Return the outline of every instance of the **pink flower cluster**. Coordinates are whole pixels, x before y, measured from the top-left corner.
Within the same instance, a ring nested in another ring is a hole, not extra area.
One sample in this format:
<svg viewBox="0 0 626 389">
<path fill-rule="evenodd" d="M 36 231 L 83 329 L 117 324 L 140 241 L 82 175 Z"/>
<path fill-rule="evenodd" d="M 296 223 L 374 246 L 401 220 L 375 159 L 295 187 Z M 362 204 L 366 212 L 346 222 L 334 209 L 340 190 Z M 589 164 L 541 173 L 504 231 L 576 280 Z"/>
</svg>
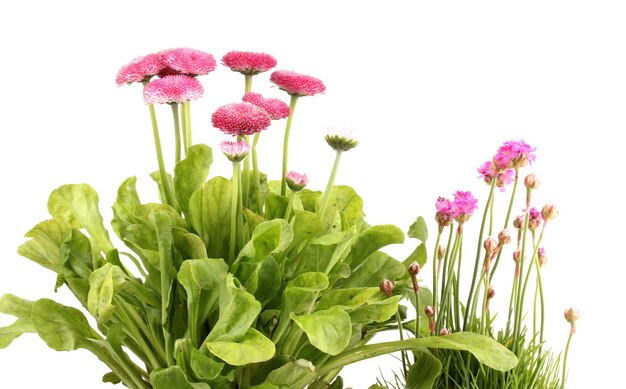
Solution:
<svg viewBox="0 0 626 389">
<path fill-rule="evenodd" d="M 325 85 L 321 80 L 314 77 L 297 73 L 293 71 L 279 70 L 280 71 L 275 71 L 271 74 L 270 81 L 277 85 L 280 89 L 285 91 L 291 95 L 302 96 L 312 96 L 316 94 L 323 93 L 325 90 Z"/>
<path fill-rule="evenodd" d="M 228 67 L 232 70 L 247 75 L 255 75 L 259 73 L 267 71 L 275 67 L 277 63 L 276 59 L 272 56 L 265 53 L 261 53 L 241 51 L 231 51 L 222 57 L 222 64 Z"/>
<path fill-rule="evenodd" d="M 214 127 L 219 129 L 224 133 L 235 136 L 251 135 L 267 128 L 271 123 L 270 117 L 265 110 L 253 104 L 246 102 L 240 103 L 232 103 L 221 106 L 212 114 L 211 120 Z"/>
<path fill-rule="evenodd" d="M 309 179 L 306 174 L 303 174 L 292 171 L 286 173 L 286 180 L 288 187 L 292 190 L 297 192 L 302 190 L 309 183 Z"/>
<path fill-rule="evenodd" d="M 453 220 L 455 220 L 461 224 L 468 220 L 477 208 L 478 200 L 474 198 L 471 192 L 458 191 L 454 193 L 454 200 L 450 200 L 443 197 L 439 197 L 436 202 L 436 213 L 435 218 L 438 223 L 440 228 L 450 225 Z"/>
<path fill-rule="evenodd" d="M 253 104 L 261 108 L 266 111 L 272 120 L 276 120 L 286 118 L 290 115 L 290 110 L 289 106 L 280 99 L 272 98 L 264 98 L 261 94 L 253 92 L 247 92 L 242 99 L 245 102 Z"/>
<path fill-rule="evenodd" d="M 152 81 L 145 86 L 143 92 L 144 102 L 147 104 L 181 103 L 199 98 L 203 95 L 204 91 L 202 86 L 198 80 L 192 77 L 180 74 L 167 76 Z"/>
<path fill-rule="evenodd" d="M 495 167 L 499 170 L 514 169 L 516 170 L 527 165 L 529 163 L 533 163 L 536 157 L 533 153 L 536 149 L 531 147 L 522 140 L 516 141 L 511 140 L 504 143 L 498 150 L 493 159 Z"/>
<path fill-rule="evenodd" d="M 477 169 L 479 173 L 479 178 L 482 178 L 486 184 L 491 185 L 495 177 L 496 182 L 495 184 L 501 191 L 505 191 L 505 186 L 509 184 L 514 181 L 515 173 L 513 169 L 501 170 L 496 168 L 493 161 L 487 161 Z"/>
</svg>

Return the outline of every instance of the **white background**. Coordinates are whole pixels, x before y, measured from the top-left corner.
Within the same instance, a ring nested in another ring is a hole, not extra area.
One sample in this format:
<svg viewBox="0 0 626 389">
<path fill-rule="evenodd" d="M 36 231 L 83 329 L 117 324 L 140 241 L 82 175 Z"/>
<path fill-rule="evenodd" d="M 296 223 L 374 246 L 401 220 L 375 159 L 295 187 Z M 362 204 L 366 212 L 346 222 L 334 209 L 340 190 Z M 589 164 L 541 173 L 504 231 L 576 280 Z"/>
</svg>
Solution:
<svg viewBox="0 0 626 389">
<path fill-rule="evenodd" d="M 569 388 L 614 387 L 623 368 L 610 354 L 624 349 L 621 320 L 615 318 L 623 308 L 624 257 L 621 228 L 626 217 L 622 206 L 624 108 L 626 104 L 625 11 L 619 1 L 432 2 L 400 1 L 317 1 L 186 2 L 134 1 L 82 2 L 57 1 L 5 2 L 0 8 L 0 173 L 0 294 L 13 293 L 29 299 L 51 296 L 67 304 L 75 304 L 65 291 L 53 295 L 55 275 L 15 254 L 26 230 L 45 218 L 48 192 L 65 183 L 87 182 L 99 192 L 102 211 L 107 222 L 118 184 L 128 176 L 137 175 L 144 200 L 154 200 L 152 181 L 146 175 L 156 168 L 147 108 L 142 103 L 139 86 L 117 88 L 113 81 L 118 68 L 136 56 L 171 47 L 189 46 L 213 53 L 218 60 L 229 50 L 264 51 L 278 58 L 278 69 L 294 70 L 321 78 L 328 87 L 324 95 L 300 99 L 293 126 L 290 167 L 309 174 L 312 188 L 323 189 L 334 155 L 321 138 L 328 124 L 342 123 L 357 130 L 361 144 L 344 156 L 336 183 L 352 185 L 364 199 L 369 224 L 393 223 L 405 230 L 419 214 L 425 216 L 431 230 L 430 248 L 434 243 L 434 201 L 438 195 L 450 196 L 457 189 L 472 190 L 484 205 L 487 187 L 477 179 L 476 167 L 490 158 L 502 141 L 521 138 L 537 148 L 537 162 L 523 172 L 537 172 L 544 184 L 535 194 L 538 207 L 549 201 L 557 203 L 561 213 L 549 228 L 544 243 L 550 259 L 543 273 L 547 297 L 549 346 L 562 351 L 569 328 L 562 316 L 564 308 L 575 305 L 582 313 L 571 349 Z M 0 350 L 0 388 L 98 388 L 106 367 L 86 352 L 58 353 L 48 349 L 35 335 L 18 338 L 8 350 Z M 226 138 L 210 126 L 210 115 L 218 105 L 238 100 L 243 90 L 243 77 L 222 67 L 202 79 L 206 96 L 192 105 L 194 140 L 214 146 Z M 261 167 L 276 179 L 280 173 L 280 150 L 284 121 L 264 132 L 260 142 Z M 348 368 L 343 376 L 354 388 L 367 388 L 378 374 L 376 361 Z M 287 99 L 285 94 L 270 85 L 267 74 L 256 77 L 253 88 L 270 96 Z M 157 107 L 165 145 L 172 141 L 168 107 Z M 229 173 L 229 163 L 216 151 L 212 175 Z M 468 225 L 466 246 L 474 248 L 478 215 Z M 500 282 L 508 286 L 511 260 L 507 255 Z M 392 252 L 401 259 L 413 249 L 413 241 Z M 391 358 L 380 362 L 387 375 L 399 365 Z M 171 170 L 172 148 L 165 146 L 167 163 Z M 509 286 L 496 287 L 498 296 L 507 296 Z M 10 317 L 3 316 L 0 325 L 10 324 Z M 509 197 L 498 194 L 500 206 Z M 464 261 L 473 262 L 472 248 Z M 522 211 L 521 195 L 515 213 Z"/>
</svg>

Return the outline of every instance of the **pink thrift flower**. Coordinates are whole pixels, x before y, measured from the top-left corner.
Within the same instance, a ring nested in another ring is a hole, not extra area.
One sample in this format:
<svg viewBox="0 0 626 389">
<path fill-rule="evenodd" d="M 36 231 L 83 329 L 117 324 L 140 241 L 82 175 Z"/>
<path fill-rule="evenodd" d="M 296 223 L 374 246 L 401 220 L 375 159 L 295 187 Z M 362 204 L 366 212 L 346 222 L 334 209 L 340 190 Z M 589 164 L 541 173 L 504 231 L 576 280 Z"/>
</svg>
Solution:
<svg viewBox="0 0 626 389">
<path fill-rule="evenodd" d="M 255 75 L 259 73 L 267 71 L 276 66 L 277 62 L 275 58 L 269 54 L 241 51 L 231 51 L 222 57 L 222 64 L 228 67 L 233 71 L 248 75 Z"/>
<path fill-rule="evenodd" d="M 273 98 L 264 98 L 261 94 L 253 92 L 247 92 L 244 96 L 242 100 L 249 103 L 253 104 L 265 110 L 268 114 L 272 120 L 276 120 L 286 118 L 290 115 L 290 109 L 288 105 L 279 99 Z"/>
<path fill-rule="evenodd" d="M 225 133 L 233 136 L 250 135 L 265 129 L 271 124 L 271 120 L 266 111 L 259 107 L 250 103 L 243 102 L 241 103 L 231 103 L 220 107 L 213 113 L 211 118 L 213 126 Z"/>
<path fill-rule="evenodd" d="M 533 153 L 537 148 L 532 148 L 522 140 L 519 141 L 507 141 L 499 148 L 493 160 L 494 164 L 499 170 L 512 169 L 518 169 L 525 166 L 529 163 L 533 163 L 536 157 Z"/>
<path fill-rule="evenodd" d="M 325 86 L 322 81 L 314 77 L 297 73 L 293 71 L 279 70 L 280 71 L 275 71 L 271 74 L 270 81 L 277 85 L 280 89 L 285 91 L 291 95 L 302 96 L 312 96 L 319 93 L 323 93 L 325 90 Z"/>
<path fill-rule="evenodd" d="M 201 75 L 206 75 L 215 69 L 217 64 L 215 58 L 210 54 L 196 49 L 188 48 L 175 48 L 166 50 L 161 53 L 162 56 L 166 74 L 171 74 L 173 71 L 192 76 Z"/>
<path fill-rule="evenodd" d="M 443 197 L 438 197 L 436 204 L 436 212 L 435 219 L 439 225 L 440 229 L 447 226 L 451 224 L 451 223 L 457 215 L 457 211 L 452 201 Z"/>
<path fill-rule="evenodd" d="M 486 184 L 491 185 L 491 184 L 495 176 L 496 180 L 496 187 L 498 187 L 501 192 L 505 192 L 505 186 L 509 184 L 514 181 L 515 172 L 511 169 L 497 171 L 492 161 L 487 161 L 477 169 L 480 174 L 478 178 L 482 178 Z"/>
<path fill-rule="evenodd" d="M 541 224 L 542 220 L 542 214 L 534 207 L 533 207 L 529 209 L 529 214 L 528 229 L 532 231 L 536 230 Z"/>
<path fill-rule="evenodd" d="M 454 193 L 454 199 L 453 203 L 456 211 L 456 215 L 455 219 L 460 223 L 467 221 L 478 207 L 477 206 L 478 200 L 474 198 L 471 192 L 458 191 Z"/>
<path fill-rule="evenodd" d="M 154 80 L 145 85 L 143 93 L 145 104 L 181 103 L 201 97 L 203 94 L 203 88 L 199 81 L 192 77 L 184 75 L 171 75 L 163 78 Z"/>
<path fill-rule="evenodd" d="M 116 84 L 119 86 L 126 84 L 130 84 L 134 82 L 139 82 L 148 81 L 153 76 L 159 73 L 162 69 L 164 65 L 160 54 L 148 54 L 148 55 L 137 58 L 122 67 L 118 72 L 116 79 Z"/>
<path fill-rule="evenodd" d="M 286 183 L 290 189 L 296 192 L 301 191 L 309 183 L 309 179 L 306 174 L 301 174 L 293 171 L 289 171 L 291 172 L 286 173 Z"/>
<path fill-rule="evenodd" d="M 221 142 L 220 147 L 223 153 L 230 161 L 234 162 L 238 162 L 242 160 L 249 154 L 251 147 L 246 141 L 242 140 L 237 142 L 229 141 L 225 141 Z"/>
</svg>

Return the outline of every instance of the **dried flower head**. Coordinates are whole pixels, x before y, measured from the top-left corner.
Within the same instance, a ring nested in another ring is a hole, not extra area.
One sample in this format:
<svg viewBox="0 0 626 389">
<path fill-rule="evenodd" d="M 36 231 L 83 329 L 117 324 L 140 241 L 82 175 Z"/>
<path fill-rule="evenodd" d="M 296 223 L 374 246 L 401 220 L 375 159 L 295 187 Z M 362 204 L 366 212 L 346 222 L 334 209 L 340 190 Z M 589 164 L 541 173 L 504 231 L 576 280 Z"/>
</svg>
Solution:
<svg viewBox="0 0 626 389">
<path fill-rule="evenodd" d="M 541 183 L 539 179 L 537 177 L 535 173 L 531 173 L 526 176 L 524 181 L 524 185 L 529 189 L 536 189 L 540 187 Z"/>
<path fill-rule="evenodd" d="M 353 137 L 353 130 L 351 130 L 344 128 L 329 127 L 325 139 L 330 147 L 337 151 L 347 151 L 357 146 L 359 142 Z"/>
<path fill-rule="evenodd" d="M 513 225 L 515 229 L 521 230 L 523 227 L 524 229 L 525 219 L 525 215 L 523 214 L 519 215 L 513 220 Z"/>
<path fill-rule="evenodd" d="M 490 256 L 497 252 L 497 251 L 499 247 L 499 241 L 492 237 L 488 237 L 484 242 L 483 246 L 488 256 Z"/>
<path fill-rule="evenodd" d="M 210 54 L 196 49 L 188 48 L 175 48 L 173 49 L 164 50 L 161 54 L 163 58 L 163 62 L 168 73 L 169 72 L 173 71 L 192 76 L 205 75 L 209 73 L 215 69 L 217 64 L 215 58 Z"/>
<path fill-rule="evenodd" d="M 500 245 L 501 246 L 502 246 L 509 243 L 511 240 L 511 236 L 509 230 L 505 228 L 498 234 L 498 241 Z"/>
<path fill-rule="evenodd" d="M 522 140 L 516 141 L 511 140 L 504 143 L 498 150 L 493 160 L 495 166 L 500 170 L 511 169 L 518 169 L 525 166 L 529 163 L 533 163 L 536 157 L 533 153 L 536 149 L 531 147 Z"/>
<path fill-rule="evenodd" d="M 442 260 L 445 256 L 446 250 L 446 246 L 445 246 L 442 244 L 440 244 L 437 251 L 437 258 L 438 260 Z"/>
<path fill-rule="evenodd" d="M 531 231 L 534 231 L 541 225 L 542 217 L 541 213 L 534 207 L 531 207 L 529 211 L 528 229 Z"/>
<path fill-rule="evenodd" d="M 247 75 L 255 75 L 269 70 L 276 66 L 277 62 L 275 58 L 269 54 L 243 51 L 230 51 L 222 57 L 222 64 L 228 67 L 232 70 Z"/>
<path fill-rule="evenodd" d="M 265 110 L 268 114 L 272 120 L 276 120 L 286 118 L 290 115 L 290 109 L 288 105 L 280 99 L 272 98 L 264 98 L 261 94 L 253 92 L 247 92 L 241 100 L 255 105 Z"/>
<path fill-rule="evenodd" d="M 271 124 L 271 120 L 266 111 L 259 107 L 250 103 L 243 102 L 241 103 L 232 103 L 221 106 L 213 113 L 211 118 L 213 126 L 225 133 L 233 136 L 250 135 L 265 129 Z"/>
<path fill-rule="evenodd" d="M 325 90 L 325 86 L 322 81 L 314 77 L 297 73 L 293 71 L 280 70 L 273 72 L 270 78 L 270 81 L 277 85 L 280 89 L 285 91 L 291 95 L 302 96 L 312 96 L 316 94 L 323 93 Z"/>
<path fill-rule="evenodd" d="M 478 207 L 477 206 L 478 200 L 474 198 L 470 191 L 458 191 L 454 193 L 454 199 L 453 203 L 457 214 L 455 220 L 459 223 L 463 223 L 469 219 L 473 213 Z"/>
<path fill-rule="evenodd" d="M 302 174 L 295 172 L 291 171 L 286 174 L 286 181 L 288 186 L 291 190 L 296 192 L 300 191 L 305 188 L 309 181 L 309 179 L 306 174 Z"/>
<path fill-rule="evenodd" d="M 130 84 L 134 82 L 145 82 L 149 81 L 151 77 L 159 73 L 162 69 L 164 65 L 160 54 L 153 53 L 135 59 L 129 63 L 121 67 L 116 77 L 116 84 L 119 86 L 126 84 Z"/>
<path fill-rule="evenodd" d="M 547 203 L 542 209 L 541 213 L 543 220 L 547 221 L 553 219 L 557 216 L 558 216 L 558 211 L 555 205 L 551 203 Z"/>
<path fill-rule="evenodd" d="M 199 98 L 203 95 L 204 91 L 202 86 L 199 81 L 192 77 L 184 75 L 174 75 L 154 80 L 145 85 L 143 92 L 144 102 L 147 104 L 181 103 Z"/>
<path fill-rule="evenodd" d="M 538 260 L 541 267 L 543 267 L 547 262 L 548 258 L 543 247 L 540 247 L 537 252 Z"/>
<path fill-rule="evenodd" d="M 220 147 L 223 153 L 230 161 L 234 162 L 238 162 L 243 160 L 249 154 L 250 150 L 250 145 L 246 141 L 242 140 L 237 142 L 229 141 L 225 141 L 221 142 Z"/>
<path fill-rule="evenodd" d="M 502 193 L 505 189 L 505 186 L 509 184 L 514 181 L 515 174 L 514 170 L 510 169 L 504 170 L 498 170 L 494 165 L 493 161 L 487 161 L 477 169 L 479 173 L 479 178 L 482 178 L 486 184 L 491 185 L 495 177 L 496 181 L 495 185 L 496 185 Z"/>
<path fill-rule="evenodd" d="M 392 297 L 393 295 L 394 284 L 391 280 L 387 279 L 385 279 L 380 283 L 380 288 L 388 297 Z"/>
</svg>

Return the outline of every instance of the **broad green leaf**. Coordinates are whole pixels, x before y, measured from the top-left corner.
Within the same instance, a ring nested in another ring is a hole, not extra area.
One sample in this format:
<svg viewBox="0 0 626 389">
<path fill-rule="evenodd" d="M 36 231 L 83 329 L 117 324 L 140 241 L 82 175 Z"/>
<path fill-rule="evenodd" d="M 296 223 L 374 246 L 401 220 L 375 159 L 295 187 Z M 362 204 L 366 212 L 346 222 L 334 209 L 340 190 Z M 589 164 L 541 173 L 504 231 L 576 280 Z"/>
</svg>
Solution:
<svg viewBox="0 0 626 389">
<path fill-rule="evenodd" d="M 150 172 L 150 176 L 157 185 L 158 186 L 159 196 L 160 201 L 164 204 L 168 204 L 164 190 L 163 182 L 162 184 L 161 180 L 161 176 L 159 171 L 155 171 L 151 173 Z M 174 186 L 172 176 L 168 173 L 165 174 L 167 184 L 170 190 L 170 193 L 174 194 Z M 176 199 L 174 197 L 173 202 L 175 203 Z M 171 204 L 174 207 L 176 207 L 176 204 Z"/>
<path fill-rule="evenodd" d="M 221 259 L 206 259 L 185 260 L 182 264 L 178 273 L 178 280 L 185 290 L 187 295 L 188 322 L 188 326 L 192 340 L 197 344 L 200 340 L 201 329 L 210 314 L 217 309 L 220 294 L 219 292 L 225 280 L 228 268 L 225 262 Z"/>
<path fill-rule="evenodd" d="M 150 381 L 154 389 L 210 389 L 209 385 L 205 383 L 190 383 L 182 370 L 179 366 L 172 366 L 166 369 L 156 369 L 150 373 Z"/>
<path fill-rule="evenodd" d="M 292 319 L 306 334 L 311 344 L 323 352 L 332 355 L 336 355 L 343 351 L 349 343 L 351 335 L 351 323 L 350 316 L 342 309 L 338 307 L 332 307 L 327 310 L 317 311 L 311 314 L 303 315 L 299 316 L 291 314 Z"/>
<path fill-rule="evenodd" d="M 77 229 L 72 229 L 72 234 L 71 241 L 67 243 L 67 248 L 69 252 L 68 259 L 65 265 L 67 268 L 71 268 L 74 273 L 81 279 L 88 279 L 93 270 L 101 265 L 92 252 L 92 246 L 89 238 Z"/>
<path fill-rule="evenodd" d="M 20 336 L 24 333 L 34 333 L 35 331 L 34 327 L 29 319 L 19 318 L 13 324 L 4 327 L 0 327 L 0 349 L 6 348 L 10 345 L 13 340 Z"/>
<path fill-rule="evenodd" d="M 405 273 L 405 268 L 403 264 L 381 251 L 376 251 L 367 258 L 357 267 L 352 269 L 352 273 L 348 279 L 341 283 L 341 288 L 358 287 L 372 287 L 379 286 L 384 279 L 395 280 L 401 278 Z"/>
<path fill-rule="evenodd" d="M 287 222 L 281 219 L 267 221 L 260 224 L 256 227 L 249 242 L 244 247 L 238 255 L 237 261 L 243 260 L 243 258 L 260 262 L 269 255 L 276 252 L 285 250 L 290 244 L 293 237 L 293 231 Z"/>
<path fill-rule="evenodd" d="M 277 386 L 272 384 L 267 383 L 262 383 L 264 384 L 255 385 L 248 388 L 250 389 L 282 389 Z"/>
<path fill-rule="evenodd" d="M 266 218 L 270 219 L 276 219 L 284 217 L 288 205 L 288 201 L 287 197 L 280 195 L 276 193 L 270 192 L 266 198 L 265 207 L 265 212 Z"/>
<path fill-rule="evenodd" d="M 333 306 L 337 306 L 347 310 L 355 309 L 367 303 L 369 299 L 380 291 L 380 287 L 371 287 L 369 288 L 358 288 L 336 289 L 331 290 L 324 295 L 316 306 L 316 310 L 321 310 L 329 308 Z"/>
<path fill-rule="evenodd" d="M 223 363 L 217 362 L 201 352 L 195 349 L 192 349 L 191 354 L 191 361 L 190 359 L 191 368 L 198 379 L 203 380 L 212 380 L 216 378 L 224 367 L 226 365 Z"/>
<path fill-rule="evenodd" d="M 121 382 L 121 380 L 118 375 L 113 372 L 109 372 L 105 374 L 104 374 L 102 378 L 102 382 L 105 383 L 117 384 Z"/>
<path fill-rule="evenodd" d="M 428 235 L 427 225 L 423 217 L 419 216 L 413 224 L 411 225 L 407 234 L 409 237 L 417 239 L 422 242 L 426 242 Z"/>
<path fill-rule="evenodd" d="M 72 236 L 72 229 L 70 225 L 64 221 L 52 220 L 46 220 L 38 224 L 25 235 L 31 239 L 18 247 L 18 254 L 31 260 L 57 273 L 70 273 L 70 269 L 66 269 L 65 264 L 69 256 L 68 244 L 71 240 Z"/>
<path fill-rule="evenodd" d="M 318 271 L 328 274 L 342 264 L 349 254 L 356 235 L 354 228 L 344 231 L 323 235 L 307 245 L 301 254 L 296 274 L 307 272 Z"/>
<path fill-rule="evenodd" d="M 308 189 L 305 189 L 299 192 L 299 197 L 303 205 L 304 210 L 312 213 L 316 213 L 316 205 L 322 195 L 322 191 L 312 191 Z"/>
<path fill-rule="evenodd" d="M 413 352 L 415 359 L 408 372 L 406 380 L 406 389 L 431 389 L 442 370 L 442 364 L 437 357 L 433 355 L 426 348 L 419 348 L 412 351 Z"/>
<path fill-rule="evenodd" d="M 340 185 L 332 188 L 326 212 L 322 221 L 323 230 L 327 231 L 334 230 L 338 231 L 343 230 L 350 226 L 354 225 L 355 221 L 365 215 L 362 210 L 363 204 L 361 197 L 357 195 L 352 187 Z M 337 226 L 336 223 L 335 217 L 337 213 L 343 216 L 347 222 L 347 226 Z M 321 198 L 318 202 L 317 207 L 321 206 Z"/>
<path fill-rule="evenodd" d="M 235 284 L 235 279 L 232 274 L 228 274 L 225 279 L 222 285 L 219 300 L 219 318 L 206 338 L 206 342 L 225 342 L 236 341 L 246 334 L 251 325 L 257 317 L 261 310 L 261 305 L 253 296 L 242 288 Z"/>
<path fill-rule="evenodd" d="M 329 389 L 343 389 L 343 380 L 341 376 L 338 376 L 330 385 L 328 388 Z"/>
<path fill-rule="evenodd" d="M 398 244 L 404 242 L 404 233 L 397 227 L 393 225 L 378 225 L 366 229 L 360 233 L 352 248 L 350 265 L 353 267 L 357 267 L 364 260 L 379 249 L 391 244 Z"/>
<path fill-rule="evenodd" d="M 260 266 L 258 270 L 257 280 L 260 287 L 256 287 L 254 295 L 257 300 L 263 304 L 275 297 L 281 286 L 281 274 L 280 269 L 275 259 L 270 255 Z"/>
<path fill-rule="evenodd" d="M 52 192 L 48 201 L 48 210 L 54 219 L 61 220 L 68 223 L 75 228 L 85 228 L 105 253 L 113 248 L 108 232 L 104 227 L 103 220 L 98 208 L 98 196 L 95 190 L 86 184 L 69 184 L 60 187 Z"/>
<path fill-rule="evenodd" d="M 293 388 L 293 384 L 303 379 L 311 379 L 314 377 L 315 367 L 310 361 L 303 359 L 297 359 L 299 360 L 289 362 L 286 364 L 270 372 L 266 379 L 266 383 L 272 384 L 279 387 Z"/>
<path fill-rule="evenodd" d="M 414 262 L 418 262 L 418 263 L 422 268 L 427 261 L 428 256 L 426 247 L 424 243 L 420 243 L 417 247 L 403 262 L 407 268 Z"/>
<path fill-rule="evenodd" d="M 183 260 L 188 259 L 195 259 L 206 258 L 207 255 L 206 248 L 201 238 L 197 235 L 182 228 L 173 228 L 172 231 L 175 248 L 180 254 Z"/>
<path fill-rule="evenodd" d="M 295 211 L 294 216 L 290 223 L 292 227 L 294 237 L 289 248 L 297 248 L 304 242 L 315 238 L 321 231 L 321 222 L 319 218 L 315 213 L 307 211 Z"/>
<path fill-rule="evenodd" d="M 136 253 L 141 259 L 145 267 L 149 270 L 159 268 L 159 264 L 158 241 L 156 236 L 156 232 L 146 225 L 140 224 L 132 224 L 126 229 L 124 237 L 124 243 Z"/>
<path fill-rule="evenodd" d="M 230 235 L 231 182 L 223 177 L 215 177 L 207 182 L 199 189 L 193 192 L 190 198 L 188 211 L 191 223 L 195 231 L 202 239 L 207 249 L 207 256 L 211 258 L 227 258 L 228 254 L 228 246 Z"/>
<path fill-rule="evenodd" d="M 91 314 L 101 323 L 105 323 L 111 319 L 115 308 L 113 305 L 113 298 L 127 282 L 127 277 L 121 269 L 117 266 L 108 263 L 93 272 L 89 278 L 88 309 Z"/>
<path fill-rule="evenodd" d="M 186 158 L 177 163 L 174 169 L 174 185 L 176 200 L 178 205 L 184 214 L 187 215 L 189 207 L 189 200 L 193 192 L 199 189 L 208 176 L 210 167 L 213 161 L 212 152 L 211 148 L 204 144 L 197 144 L 192 146 L 188 149 Z"/>
<path fill-rule="evenodd" d="M 205 343 L 211 353 L 231 365 L 240 366 L 267 361 L 273 357 L 276 350 L 273 342 L 267 338 L 260 332 L 252 328 L 248 328 L 247 332 L 241 337 L 233 341 L 210 341 Z"/>
<path fill-rule="evenodd" d="M 131 224 L 135 224 L 134 217 L 135 209 L 142 204 L 136 190 L 137 177 L 128 177 L 119 187 L 117 193 L 117 198 L 112 207 L 114 216 L 111 224 L 118 237 L 123 240 L 126 230 Z"/>
<path fill-rule="evenodd" d="M 166 338 L 165 341 L 173 346 L 173 339 L 168 339 L 167 334 L 172 334 L 173 320 L 171 313 L 174 296 L 173 284 L 176 277 L 176 270 L 174 266 L 172 229 L 171 220 L 166 211 L 162 211 L 155 214 L 156 233 L 158 241 L 159 251 L 159 260 L 161 303 L 161 323 L 165 331 Z"/>
<path fill-rule="evenodd" d="M 353 323 L 364 324 L 368 324 L 376 322 L 380 323 L 386 321 L 394 315 L 398 309 L 398 304 L 402 296 L 393 296 L 380 301 L 372 302 L 358 308 L 350 312 L 350 316 Z"/>
<path fill-rule="evenodd" d="M 26 300 L 11 294 L 5 294 L 0 297 L 0 312 L 5 314 L 14 316 L 18 318 L 25 319 L 30 319 L 33 305 L 34 304 L 32 301 Z"/>
<path fill-rule="evenodd" d="M 74 308 L 65 306 L 49 299 L 40 299 L 33 303 L 31 318 L 32 323 L 35 329 L 41 338 L 49 347 L 57 351 L 71 351 L 81 347 L 87 347 L 88 339 L 94 338 L 94 333 L 87 320 L 83 314 L 78 310 Z"/>
</svg>

